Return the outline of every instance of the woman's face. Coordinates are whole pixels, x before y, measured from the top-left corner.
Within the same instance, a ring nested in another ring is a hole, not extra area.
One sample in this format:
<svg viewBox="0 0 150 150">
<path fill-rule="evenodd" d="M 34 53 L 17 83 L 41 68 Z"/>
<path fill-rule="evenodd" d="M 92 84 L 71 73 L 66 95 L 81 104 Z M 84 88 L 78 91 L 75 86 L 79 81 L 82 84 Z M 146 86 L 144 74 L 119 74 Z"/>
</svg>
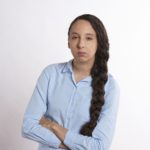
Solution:
<svg viewBox="0 0 150 150">
<path fill-rule="evenodd" d="M 96 34 L 94 30 L 89 22 L 85 20 L 77 20 L 72 26 L 70 30 L 69 36 L 68 39 L 68 45 L 71 50 L 73 56 L 76 62 L 81 63 L 93 63 L 95 59 L 95 55 L 97 48 L 97 41 Z"/>
</svg>

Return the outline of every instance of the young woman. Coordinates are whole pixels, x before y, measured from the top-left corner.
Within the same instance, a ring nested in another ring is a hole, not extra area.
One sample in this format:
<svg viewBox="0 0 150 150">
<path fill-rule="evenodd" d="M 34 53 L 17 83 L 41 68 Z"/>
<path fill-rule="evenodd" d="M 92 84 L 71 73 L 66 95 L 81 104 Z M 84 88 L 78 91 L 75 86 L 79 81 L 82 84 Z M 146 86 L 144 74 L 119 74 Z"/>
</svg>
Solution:
<svg viewBox="0 0 150 150">
<path fill-rule="evenodd" d="M 74 59 L 64 63 L 52 64 L 46 67 L 41 74 L 38 80 L 34 91 L 25 113 L 22 130 L 23 132 L 23 136 L 36 141 L 40 143 L 39 150 L 71 149 L 72 150 L 108 150 L 112 140 L 115 128 L 119 96 L 119 88 L 117 83 L 111 74 L 108 73 L 107 64 L 109 56 L 109 44 L 107 34 L 103 24 L 95 15 L 86 14 L 79 16 L 71 23 L 68 32 L 68 46 L 71 50 Z"/>
</svg>

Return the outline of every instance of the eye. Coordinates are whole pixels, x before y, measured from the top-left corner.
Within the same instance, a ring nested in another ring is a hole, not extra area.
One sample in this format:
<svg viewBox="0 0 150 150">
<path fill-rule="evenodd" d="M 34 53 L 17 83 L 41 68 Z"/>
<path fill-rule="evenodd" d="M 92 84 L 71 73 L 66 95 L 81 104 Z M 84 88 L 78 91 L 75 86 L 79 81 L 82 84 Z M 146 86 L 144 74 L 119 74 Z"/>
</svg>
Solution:
<svg viewBox="0 0 150 150">
<path fill-rule="evenodd" d="M 72 36 L 71 39 L 77 39 L 79 37 L 75 36 Z"/>
<path fill-rule="evenodd" d="M 90 40 L 89 41 L 94 39 L 91 37 L 86 37 L 86 40 Z"/>
</svg>

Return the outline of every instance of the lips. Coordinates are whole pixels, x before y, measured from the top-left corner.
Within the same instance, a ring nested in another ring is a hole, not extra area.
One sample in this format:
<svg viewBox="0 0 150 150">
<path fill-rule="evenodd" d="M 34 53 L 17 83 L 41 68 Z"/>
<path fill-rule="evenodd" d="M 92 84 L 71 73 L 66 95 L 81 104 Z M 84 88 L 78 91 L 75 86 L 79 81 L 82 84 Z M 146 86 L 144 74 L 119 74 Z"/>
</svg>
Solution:
<svg viewBox="0 0 150 150">
<path fill-rule="evenodd" d="M 78 55 L 81 56 L 85 56 L 86 54 L 86 52 L 78 52 Z"/>
</svg>

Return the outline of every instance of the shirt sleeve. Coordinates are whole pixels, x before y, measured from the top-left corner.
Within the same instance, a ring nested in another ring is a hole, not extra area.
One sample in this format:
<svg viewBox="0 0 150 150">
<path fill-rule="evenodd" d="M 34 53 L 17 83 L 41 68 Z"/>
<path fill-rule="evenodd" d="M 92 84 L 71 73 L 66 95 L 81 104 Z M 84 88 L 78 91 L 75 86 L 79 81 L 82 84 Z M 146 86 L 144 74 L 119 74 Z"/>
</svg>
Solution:
<svg viewBox="0 0 150 150">
<path fill-rule="evenodd" d="M 110 84 L 108 91 L 105 95 L 105 103 L 103 106 L 100 116 L 98 120 L 97 125 L 93 131 L 92 135 L 91 137 L 87 136 L 84 136 L 78 133 L 73 132 L 69 130 L 66 135 L 64 141 L 64 142 L 70 149 L 75 150 L 92 150 L 90 149 L 99 150 L 108 150 L 111 144 L 115 129 L 117 115 L 119 99 L 120 92 L 119 87 L 115 80 L 113 79 Z"/>
<path fill-rule="evenodd" d="M 50 147 L 57 148 L 58 148 L 61 142 L 56 136 L 53 132 L 43 127 L 39 124 L 39 121 L 44 114 L 46 113 L 47 107 L 47 93 L 48 85 L 50 81 L 50 79 L 48 79 L 48 75 L 46 75 L 45 70 L 44 68 L 44 70 L 39 77 L 35 88 L 30 101 L 28 105 L 24 116 L 22 128 L 22 135 L 23 137 L 31 139 L 43 144 L 45 144 Z"/>
</svg>

